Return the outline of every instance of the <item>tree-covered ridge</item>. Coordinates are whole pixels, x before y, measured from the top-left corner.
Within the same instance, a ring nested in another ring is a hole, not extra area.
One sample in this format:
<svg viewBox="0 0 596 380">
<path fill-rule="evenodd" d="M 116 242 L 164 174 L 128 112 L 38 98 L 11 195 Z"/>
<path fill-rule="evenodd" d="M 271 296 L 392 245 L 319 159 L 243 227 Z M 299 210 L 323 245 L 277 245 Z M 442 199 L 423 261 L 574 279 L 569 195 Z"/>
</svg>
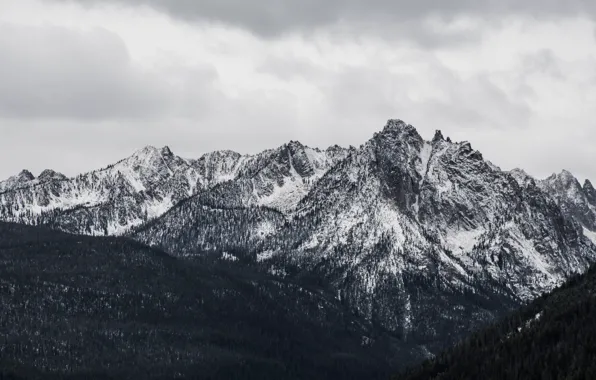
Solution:
<svg viewBox="0 0 596 380">
<path fill-rule="evenodd" d="M 394 379 L 397 380 L 421 380 L 500 379 L 587 380 L 596 379 L 596 265 L 585 274 L 572 278 L 568 283 L 549 294 L 542 297 L 505 319 L 477 333 L 454 348 Z"/>
<path fill-rule="evenodd" d="M 322 287 L 278 278 L 258 272 L 236 262 L 178 259 L 160 251 L 126 239 L 76 236 L 39 228 L 0 223 L 0 370 L 5 378 L 44 379 L 61 378 L 164 379 L 180 378 L 225 379 L 385 378 L 400 365 L 413 360 L 399 338 L 354 316 L 350 310 Z"/>
</svg>

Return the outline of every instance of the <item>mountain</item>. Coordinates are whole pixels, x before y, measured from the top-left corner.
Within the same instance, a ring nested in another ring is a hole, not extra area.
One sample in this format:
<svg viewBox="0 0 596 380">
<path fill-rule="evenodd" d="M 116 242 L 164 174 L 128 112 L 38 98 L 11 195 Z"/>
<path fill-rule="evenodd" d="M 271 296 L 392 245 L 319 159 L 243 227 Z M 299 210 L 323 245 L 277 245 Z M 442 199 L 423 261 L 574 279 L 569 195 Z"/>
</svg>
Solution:
<svg viewBox="0 0 596 380">
<path fill-rule="evenodd" d="M 559 174 L 554 174 L 543 181 L 539 181 L 539 186 L 546 192 L 553 196 L 561 208 L 565 215 L 578 221 L 583 227 L 586 236 L 596 243 L 596 191 L 590 181 L 586 180 L 583 187 L 574 175 L 568 171 L 564 170 Z"/>
<path fill-rule="evenodd" d="M 412 126 L 400 120 L 390 120 L 382 131 L 358 148 L 352 148 L 316 181 L 298 202 L 291 201 L 290 213 L 279 207 L 261 207 L 252 200 L 251 190 L 260 177 L 248 176 L 241 180 L 221 183 L 182 202 L 157 219 L 130 232 L 132 238 L 180 256 L 203 255 L 206 251 L 221 255 L 237 251 L 261 268 L 284 278 L 315 277 L 367 320 L 381 325 L 434 354 L 468 333 L 559 285 L 572 274 L 582 272 L 596 259 L 596 247 L 584 234 L 580 222 L 563 211 L 556 201 L 534 180 L 520 181 L 520 173 L 505 172 L 489 162 L 467 142 L 453 142 L 438 131 L 431 141 L 425 141 Z M 273 169 L 283 162 L 278 154 Z"/>
<path fill-rule="evenodd" d="M 385 330 L 354 315 L 348 307 L 323 288 L 261 273 L 234 261 L 192 260 L 177 259 L 163 252 L 123 238 L 75 236 L 37 227 L 0 222 L 0 336 L 0 379 L 11 375 L 26 379 L 170 379 L 174 378 L 241 379 L 280 378 L 286 379 L 387 378 L 389 374 L 420 357 L 407 344 Z"/>
<path fill-rule="evenodd" d="M 69 178 L 47 169 L 36 180 L 28 170 L 0 184 L 0 220 L 36 225 L 43 224 L 67 232 L 94 235 L 120 235 L 132 228 L 160 216 L 179 202 L 201 191 L 227 181 L 236 181 L 242 194 L 243 205 L 255 204 L 274 206 L 284 210 L 290 209 L 309 189 L 312 183 L 344 155 L 344 149 L 335 146 L 326 151 L 308 148 L 295 141 L 276 149 L 267 151 L 257 155 L 242 155 L 229 151 L 209 153 L 196 160 L 187 160 L 173 154 L 169 148 L 146 147 L 136 152 L 132 156 L 106 168 Z"/>
<path fill-rule="evenodd" d="M 395 378 L 397 380 L 414 380 L 499 379 L 596 379 L 596 320 L 593 315 L 596 311 L 596 267 L 581 276 L 577 276 L 560 288 L 545 296 L 541 297 L 525 307 L 486 329 L 478 332 L 455 347 Z"/>
<path fill-rule="evenodd" d="M 414 346 L 435 354 L 465 335 L 562 284 L 571 274 L 583 272 L 596 258 L 589 211 L 596 194 L 590 183 L 580 187 L 566 175 L 540 182 L 520 170 L 502 171 L 466 142 L 453 142 L 438 130 L 430 141 L 423 139 L 414 127 L 400 120 L 389 120 L 383 129 L 359 147 L 314 149 L 295 141 L 251 156 L 225 151 L 209 153 L 193 161 L 175 156 L 169 149 L 146 148 L 110 167 L 69 179 L 57 178 L 39 183 L 26 181 L 0 194 L 0 219 L 49 226 L 63 231 L 90 234 L 124 235 L 188 261 L 214 256 L 224 260 L 237 260 L 245 266 L 285 280 L 311 282 L 329 291 L 369 323 L 382 326 Z"/>
<path fill-rule="evenodd" d="M 27 170 L 23 170 L 18 174 L 7 179 L 7 180 L 0 182 L 0 192 L 11 190 L 31 183 L 35 178 L 33 174 Z"/>
</svg>

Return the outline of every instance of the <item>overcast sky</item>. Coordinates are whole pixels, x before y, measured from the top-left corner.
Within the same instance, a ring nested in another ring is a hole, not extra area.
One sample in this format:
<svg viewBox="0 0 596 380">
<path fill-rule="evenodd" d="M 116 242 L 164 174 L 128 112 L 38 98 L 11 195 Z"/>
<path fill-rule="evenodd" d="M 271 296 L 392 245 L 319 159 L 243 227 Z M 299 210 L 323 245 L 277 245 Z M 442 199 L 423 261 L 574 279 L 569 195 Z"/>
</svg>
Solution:
<svg viewBox="0 0 596 380">
<path fill-rule="evenodd" d="M 105 166 L 146 145 L 169 145 L 178 156 L 197 157 L 208 151 L 223 149 L 254 152 L 280 145 L 294 138 L 310 146 L 359 145 L 383 127 L 388 118 L 399 118 L 415 126 L 427 140 L 437 128 L 455 140 L 467 140 L 487 158 L 504 169 L 520 167 L 541 178 L 566 167 L 581 178 L 596 178 L 596 35 L 596 2 L 580 0 L 417 0 L 95 0 L 0 0 L 0 179 L 26 168 L 37 174 L 48 167 L 69 175 Z"/>
</svg>

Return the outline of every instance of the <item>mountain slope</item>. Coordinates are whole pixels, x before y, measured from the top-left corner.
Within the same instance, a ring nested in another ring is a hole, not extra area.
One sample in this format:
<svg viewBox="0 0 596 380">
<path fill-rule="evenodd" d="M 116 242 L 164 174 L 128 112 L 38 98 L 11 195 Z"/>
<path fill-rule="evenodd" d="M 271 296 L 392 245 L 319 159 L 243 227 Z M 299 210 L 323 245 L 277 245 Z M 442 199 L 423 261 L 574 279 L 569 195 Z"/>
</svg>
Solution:
<svg viewBox="0 0 596 380">
<path fill-rule="evenodd" d="M 532 378 L 551 379 L 596 379 L 596 320 L 593 315 L 596 311 L 596 266 L 585 274 L 574 278 L 559 289 L 534 301 L 528 306 L 486 329 L 476 333 L 452 349 L 396 378 L 404 380 L 496 379 L 528 379 Z"/>
<path fill-rule="evenodd" d="M 596 257 L 596 247 L 584 236 L 581 225 L 564 213 L 555 201 L 532 180 L 519 184 L 517 175 L 502 171 L 487 161 L 466 142 L 454 143 L 437 132 L 432 141 L 425 141 L 412 126 L 398 120 L 390 120 L 383 130 L 362 146 L 348 151 L 347 156 L 329 169 L 297 204 L 294 212 L 281 215 L 234 202 L 236 184 L 224 183 L 198 195 L 171 210 L 160 219 L 135 231 L 131 237 L 177 254 L 189 254 L 212 250 L 220 253 L 232 249 L 240 249 L 269 272 L 285 276 L 313 275 L 321 279 L 363 316 L 434 352 L 476 328 L 562 283 L 571 274 L 584 271 Z M 217 210 L 217 218 L 204 215 L 205 210 Z M 221 212 L 230 204 L 235 206 L 235 212 Z"/>
<path fill-rule="evenodd" d="M 221 379 L 234 378 L 243 379 L 277 378 L 292 379 L 317 378 L 382 378 L 418 357 L 405 342 L 353 315 L 349 309 L 322 288 L 265 275 L 233 262 L 213 262 L 176 259 L 162 252 L 122 238 L 103 238 L 68 235 L 40 228 L 0 223 L 0 301 L 3 311 L 0 315 L 0 372 L 14 373 L 25 378 L 69 378 L 168 379 L 176 377 Z"/>
</svg>

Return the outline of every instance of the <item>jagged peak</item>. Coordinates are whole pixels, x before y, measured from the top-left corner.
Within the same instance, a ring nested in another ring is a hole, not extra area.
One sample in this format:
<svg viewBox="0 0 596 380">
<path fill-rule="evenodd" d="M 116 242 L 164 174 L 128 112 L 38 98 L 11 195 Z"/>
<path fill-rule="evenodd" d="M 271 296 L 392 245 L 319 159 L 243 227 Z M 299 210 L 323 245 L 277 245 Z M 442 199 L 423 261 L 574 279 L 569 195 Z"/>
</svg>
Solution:
<svg viewBox="0 0 596 380">
<path fill-rule="evenodd" d="M 382 132 L 384 133 L 397 131 L 398 132 L 402 132 L 413 133 L 418 134 L 416 128 L 400 119 L 389 119 L 384 127 Z"/>
<path fill-rule="evenodd" d="M 288 148 L 293 152 L 296 152 L 304 149 L 306 147 L 299 141 L 295 140 L 291 140 L 286 144 L 284 145 Z"/>
<path fill-rule="evenodd" d="M 387 122 L 382 131 L 375 133 L 370 141 L 363 145 L 377 142 L 388 139 L 393 140 L 407 141 L 409 143 L 419 144 L 424 142 L 423 138 L 419 134 L 415 127 L 399 119 L 389 119 Z"/>
<path fill-rule="evenodd" d="M 47 170 L 42 171 L 38 178 L 38 180 L 42 181 L 45 180 L 51 180 L 55 179 L 62 180 L 68 178 L 63 174 L 50 169 L 45 169 Z"/>
<path fill-rule="evenodd" d="M 519 175 L 526 177 L 531 177 L 526 171 L 520 168 L 514 168 L 508 173 L 512 174 Z"/>
<path fill-rule="evenodd" d="M 586 179 L 583 186 L 584 190 L 594 192 L 596 192 L 596 190 L 593 185 L 589 179 Z"/>
<path fill-rule="evenodd" d="M 130 157 L 143 157 L 151 155 L 160 154 L 160 149 L 159 149 L 152 145 L 148 145 L 134 152 L 132 156 Z"/>
<path fill-rule="evenodd" d="M 436 130 L 435 133 L 434 138 L 433 136 L 432 142 L 435 143 L 440 141 L 444 141 L 445 140 L 443 135 L 441 131 L 440 130 Z"/>
<path fill-rule="evenodd" d="M 164 156 L 172 156 L 174 155 L 169 146 L 165 145 L 167 146 L 162 147 L 160 151 L 160 153 Z"/>
<path fill-rule="evenodd" d="M 30 181 L 35 179 L 35 177 L 29 170 L 25 169 L 24 168 L 17 176 L 17 178 L 20 180 Z"/>
<path fill-rule="evenodd" d="M 577 178 L 568 170 L 564 169 L 559 173 L 554 173 L 543 181 L 552 185 L 567 187 L 573 186 L 574 187 L 581 188 L 581 185 Z"/>
<path fill-rule="evenodd" d="M 563 169 L 559 175 L 557 175 L 563 178 L 571 178 L 576 179 L 576 177 L 568 170 L 567 169 Z"/>
<path fill-rule="evenodd" d="M 345 148 L 339 145 L 335 144 L 333 145 L 328 147 L 325 151 L 329 153 L 333 153 L 346 152 L 350 150 L 349 148 Z"/>
<path fill-rule="evenodd" d="M 534 178 L 531 176 L 524 170 L 520 168 L 515 168 L 508 172 L 518 183 L 519 185 L 523 185 L 529 182 L 534 181 Z"/>
<path fill-rule="evenodd" d="M 214 151 L 203 154 L 200 158 L 195 161 L 207 160 L 231 157 L 234 159 L 239 159 L 243 155 L 233 150 L 216 150 L 218 151 Z"/>
<path fill-rule="evenodd" d="M 561 182 L 563 182 L 569 184 L 574 184 L 578 186 L 581 186 L 579 182 L 575 176 L 569 170 L 563 169 L 559 174 L 555 174 L 555 179 Z"/>
</svg>

